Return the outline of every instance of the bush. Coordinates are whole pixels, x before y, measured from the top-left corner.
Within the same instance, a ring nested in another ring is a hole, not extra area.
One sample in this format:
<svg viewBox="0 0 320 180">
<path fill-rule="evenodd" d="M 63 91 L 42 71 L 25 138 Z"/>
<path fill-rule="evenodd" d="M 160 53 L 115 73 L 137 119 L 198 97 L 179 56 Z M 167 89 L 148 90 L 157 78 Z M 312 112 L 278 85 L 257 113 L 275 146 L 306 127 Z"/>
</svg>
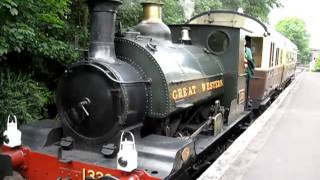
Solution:
<svg viewBox="0 0 320 180">
<path fill-rule="evenodd" d="M 316 61 L 314 69 L 316 72 L 320 72 L 320 56 Z"/>
<path fill-rule="evenodd" d="M 53 95 L 44 85 L 40 84 L 32 79 L 30 74 L 25 74 L 20 72 L 16 73 L 10 70 L 11 69 L 0 68 L 0 105 L 1 109 L 0 114 L 0 125 L 1 133 L 4 128 L 6 124 L 7 117 L 9 114 L 13 114 L 17 116 L 18 122 L 20 124 L 40 119 L 46 117 L 47 115 L 46 105 L 53 101 Z"/>
<path fill-rule="evenodd" d="M 75 35 L 79 37 L 81 42 L 87 40 L 87 35 L 85 30 L 73 22 L 73 16 L 70 7 L 73 1 L 69 0 L 58 0 L 60 1 L 52 0 L 40 0 L 36 1 L 32 0 L 0 0 L 0 16 L 2 20 L 0 20 L 0 59 L 6 59 L 7 56 L 12 53 L 20 53 L 29 54 L 33 56 L 52 59 L 64 64 L 73 62 L 78 59 L 79 55 L 78 52 L 74 51 L 74 46 L 73 44 Z"/>
</svg>

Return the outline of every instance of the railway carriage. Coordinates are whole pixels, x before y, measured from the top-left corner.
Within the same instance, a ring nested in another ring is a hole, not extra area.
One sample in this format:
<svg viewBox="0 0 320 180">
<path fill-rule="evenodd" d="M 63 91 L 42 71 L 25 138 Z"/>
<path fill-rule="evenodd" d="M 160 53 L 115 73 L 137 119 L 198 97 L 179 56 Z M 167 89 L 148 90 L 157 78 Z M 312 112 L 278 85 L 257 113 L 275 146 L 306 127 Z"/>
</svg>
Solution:
<svg viewBox="0 0 320 180">
<path fill-rule="evenodd" d="M 256 75 L 255 76 L 250 84 L 249 93 L 250 98 L 252 98 L 253 102 L 253 108 L 258 108 L 267 104 L 269 101 L 278 91 L 283 89 L 291 80 L 294 75 L 295 70 L 295 66 L 297 59 L 297 47 L 289 40 L 276 31 L 271 31 L 270 35 L 266 37 L 252 37 L 252 47 L 255 59 L 257 63 L 255 70 Z M 261 47 L 263 48 L 256 48 Z"/>
<path fill-rule="evenodd" d="M 255 18 L 239 12 L 220 10 L 215 11 L 205 12 L 194 17 L 189 22 L 190 25 L 210 25 L 214 29 L 224 28 L 228 27 L 232 28 L 239 29 L 239 59 L 241 64 L 239 67 L 239 72 L 238 76 L 243 76 L 244 71 L 242 67 L 244 67 L 244 44 L 248 44 L 252 51 L 255 62 L 254 77 L 250 80 L 248 92 L 249 97 L 252 102 L 252 108 L 257 109 L 269 102 L 273 94 L 285 87 L 294 75 L 297 58 L 297 47 L 288 39 L 276 31 L 268 27 L 262 22 Z"/>
<path fill-rule="evenodd" d="M 269 66 L 267 57 L 269 43 L 274 42 L 267 28 L 259 21 L 251 17 L 234 12 L 218 11 L 207 12 L 194 17 L 189 23 L 167 27 L 161 20 L 161 4 L 152 2 L 143 3 L 145 19 L 129 32 L 122 32 L 120 28 L 115 31 L 115 14 L 117 7 L 122 3 L 118 0 L 88 0 L 91 16 L 91 39 L 88 59 L 82 60 L 70 66 L 61 77 L 57 91 L 58 120 L 44 120 L 21 126 L 22 138 L 14 136 L 17 131 L 16 120 L 8 120 L 8 127 L 0 159 L 3 165 L 8 165 L 4 170 L 0 165 L 0 170 L 9 174 L 13 170 L 17 171 L 27 179 L 35 180 L 42 179 L 120 179 L 125 180 L 190 178 L 189 173 L 201 170 L 212 157 L 213 146 L 225 137 L 231 129 L 248 118 L 251 112 L 248 106 L 248 87 L 253 100 L 263 100 L 270 95 L 273 89 L 278 88 L 292 75 L 295 59 L 294 45 L 286 41 L 282 44 L 271 45 L 275 57 Z M 249 87 L 244 62 L 244 45 L 246 41 L 250 42 L 257 63 L 256 74 Z M 263 93 L 267 87 L 272 87 L 267 94 Z"/>
</svg>

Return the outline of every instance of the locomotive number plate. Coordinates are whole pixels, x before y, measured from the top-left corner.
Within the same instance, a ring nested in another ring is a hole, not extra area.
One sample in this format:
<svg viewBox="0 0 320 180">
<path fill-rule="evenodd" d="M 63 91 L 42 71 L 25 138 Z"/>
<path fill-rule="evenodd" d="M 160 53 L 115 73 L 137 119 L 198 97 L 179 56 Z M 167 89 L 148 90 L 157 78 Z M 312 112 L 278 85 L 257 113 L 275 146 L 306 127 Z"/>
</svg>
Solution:
<svg viewBox="0 0 320 180">
<path fill-rule="evenodd" d="M 245 100 L 245 89 L 241 89 L 238 94 L 238 104 L 240 104 L 244 102 Z"/>
<path fill-rule="evenodd" d="M 91 177 L 89 178 L 98 179 L 104 177 L 108 177 L 108 178 L 112 179 L 116 179 L 118 178 L 114 178 L 112 175 L 108 174 L 104 174 L 104 173 L 100 171 L 96 171 L 91 169 L 87 169 L 83 168 L 82 171 L 82 180 L 86 180 L 84 179 Z"/>
</svg>

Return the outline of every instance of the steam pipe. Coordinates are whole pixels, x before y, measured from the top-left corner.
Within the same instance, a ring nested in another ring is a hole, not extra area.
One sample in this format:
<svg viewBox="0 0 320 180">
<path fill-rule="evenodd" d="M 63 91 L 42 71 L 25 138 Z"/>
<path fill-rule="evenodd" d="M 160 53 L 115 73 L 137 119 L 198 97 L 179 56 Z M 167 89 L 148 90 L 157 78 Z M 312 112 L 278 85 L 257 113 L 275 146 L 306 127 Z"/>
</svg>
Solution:
<svg viewBox="0 0 320 180">
<path fill-rule="evenodd" d="M 121 0 L 88 0 L 88 4 L 90 12 L 91 18 L 91 24 L 90 35 L 91 35 L 89 51 L 89 60 L 97 60 L 106 62 L 111 63 L 115 63 L 116 59 L 114 47 L 115 20 L 116 16 L 117 7 L 121 4 Z"/>
</svg>

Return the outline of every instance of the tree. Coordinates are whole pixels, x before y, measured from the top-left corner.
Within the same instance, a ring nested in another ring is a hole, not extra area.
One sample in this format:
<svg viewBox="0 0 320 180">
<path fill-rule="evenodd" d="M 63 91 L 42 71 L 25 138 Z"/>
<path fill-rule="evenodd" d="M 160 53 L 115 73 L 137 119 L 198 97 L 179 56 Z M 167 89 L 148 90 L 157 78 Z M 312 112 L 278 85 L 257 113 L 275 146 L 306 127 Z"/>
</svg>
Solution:
<svg viewBox="0 0 320 180">
<path fill-rule="evenodd" d="M 2 128 L 9 113 L 16 114 L 20 122 L 26 122 L 48 117 L 48 106 L 54 103 L 54 91 L 57 80 L 63 71 L 66 64 L 73 62 L 79 57 L 79 53 L 75 51 L 73 43 L 75 34 L 82 37 L 85 42 L 87 38 L 86 30 L 86 25 L 78 26 L 76 19 L 77 16 L 76 11 L 71 11 L 71 6 L 82 0 L 5 0 L 1 0 L 0 3 L 0 97 L 0 105 L 1 109 L 0 116 L 0 129 Z M 54 112 L 51 117 L 55 116 Z"/>
<path fill-rule="evenodd" d="M 163 19 L 164 23 L 169 24 L 177 24 L 182 23 L 186 21 L 186 19 L 183 7 L 182 6 L 179 2 L 180 1 L 174 0 L 163 0 L 164 5 L 163 8 Z"/>
<path fill-rule="evenodd" d="M 308 46 L 309 46 L 310 35 L 308 33 L 306 29 L 306 26 L 304 21 L 298 18 L 294 17 L 289 17 L 280 21 L 276 26 L 276 30 L 278 31 L 289 39 L 294 43 L 297 45 L 299 51 L 298 54 L 298 60 L 302 62 L 302 63 L 306 63 L 310 61 L 310 50 Z"/>
<path fill-rule="evenodd" d="M 48 117 L 48 114 L 46 112 L 46 107 L 50 101 L 53 101 L 52 94 L 44 85 L 33 80 L 31 75 L 20 72 L 15 72 L 8 68 L 0 67 L 0 105 L 1 109 L 0 114 L 0 132 L 5 128 L 5 121 L 8 115 L 12 114 L 16 115 L 19 121 L 19 124 L 34 121 L 39 119 Z M 0 137 L 1 137 L 2 133 L 0 133 Z"/>
<path fill-rule="evenodd" d="M 211 10 L 220 9 L 227 9 L 236 10 L 240 7 L 244 9 L 244 13 L 248 14 L 257 18 L 265 22 L 269 21 L 268 20 L 268 15 L 272 8 L 276 7 L 280 7 L 281 5 L 279 0 L 179 0 L 161 0 L 164 4 L 163 11 L 163 19 L 165 23 L 169 24 L 173 24 L 182 23 L 186 21 L 185 12 L 183 7 L 180 1 L 192 1 L 194 2 L 194 15 L 207 11 Z M 142 8 L 140 3 L 145 1 L 143 0 L 123 0 L 123 3 L 120 7 L 118 14 L 118 19 L 120 19 L 126 29 L 132 27 L 140 22 L 142 18 Z M 185 9 L 189 8 L 193 8 L 193 7 L 185 7 Z"/>
<path fill-rule="evenodd" d="M 122 3 L 122 4 L 119 8 L 117 15 L 117 19 L 120 20 L 125 30 L 126 30 L 136 25 L 142 20 L 143 12 L 141 4 L 142 0 L 123 0 Z"/>
<path fill-rule="evenodd" d="M 200 13 L 203 12 L 212 10 L 221 8 L 223 4 L 222 4 L 221 0 L 195 0 L 195 6 L 194 13 L 195 15 Z"/>
<path fill-rule="evenodd" d="M 281 4 L 279 0 L 227 0 L 225 1 L 224 2 L 224 6 L 230 8 L 234 10 L 236 10 L 240 7 L 244 9 L 244 13 L 250 15 L 259 19 L 264 22 L 268 22 L 268 16 L 271 10 L 276 7 L 281 7 Z"/>
<path fill-rule="evenodd" d="M 122 23 L 124 28 L 127 29 L 132 27 L 136 25 L 142 20 L 143 16 L 143 11 L 141 3 L 146 1 L 144 0 L 123 0 L 118 12 L 117 17 L 121 22 Z M 167 24 L 172 24 L 181 23 L 185 21 L 185 17 L 183 8 L 179 1 L 175 0 L 163 0 L 164 5 L 162 11 L 163 9 L 163 21 Z"/>
<path fill-rule="evenodd" d="M 196 14 L 212 9 L 212 10 L 217 9 L 228 9 L 236 11 L 239 7 L 244 9 L 244 13 L 250 15 L 259 19 L 264 22 L 268 22 L 268 15 L 273 8 L 276 7 L 280 7 L 281 5 L 280 1 L 278 0 L 200 0 L 194 0 L 196 4 L 195 5 L 195 14 Z"/>
<path fill-rule="evenodd" d="M 76 30 L 75 26 L 74 26 L 67 21 L 70 14 L 70 8 L 71 0 L 40 0 L 36 1 L 32 0 L 2 0 L 0 3 L 0 55 L 3 59 L 8 54 L 26 52 L 35 55 L 57 60 L 66 61 L 73 61 L 77 56 L 71 43 L 74 37 L 73 36 Z"/>
<path fill-rule="evenodd" d="M 315 70 L 313 71 L 320 72 L 320 58 L 319 56 L 316 60 L 315 65 L 314 63 L 314 67 L 311 67 Z"/>
</svg>

